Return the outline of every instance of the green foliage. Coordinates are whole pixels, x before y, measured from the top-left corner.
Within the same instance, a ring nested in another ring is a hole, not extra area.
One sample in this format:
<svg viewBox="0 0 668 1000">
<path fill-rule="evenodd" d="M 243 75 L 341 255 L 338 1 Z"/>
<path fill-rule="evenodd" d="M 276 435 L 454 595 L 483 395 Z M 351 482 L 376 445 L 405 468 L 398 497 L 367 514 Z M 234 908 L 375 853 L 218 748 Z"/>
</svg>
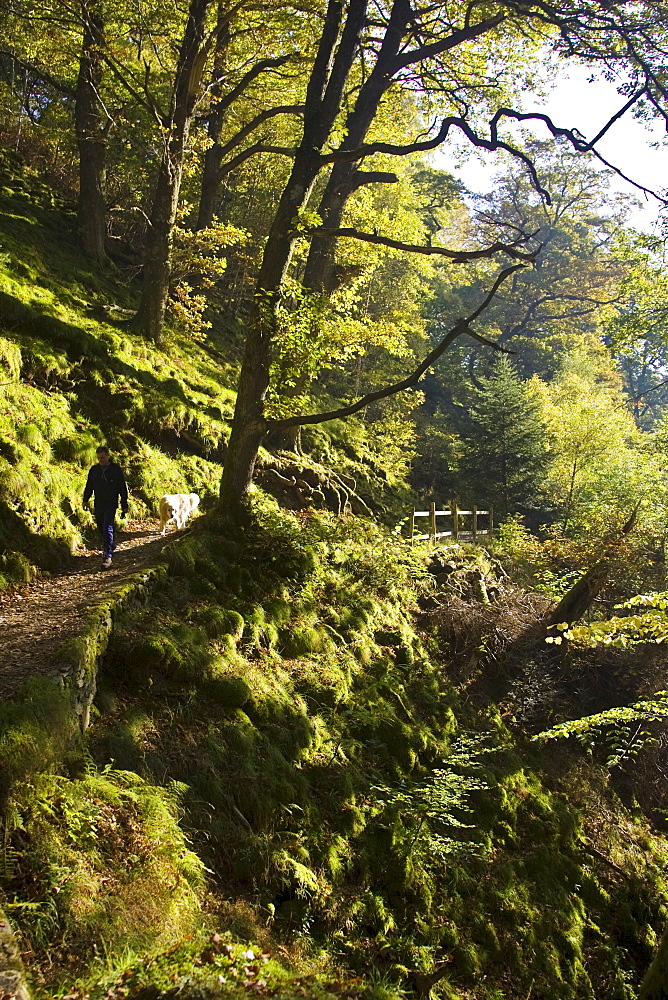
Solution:
<svg viewBox="0 0 668 1000">
<path fill-rule="evenodd" d="M 171 254 L 171 273 L 170 277 L 171 291 L 170 309 L 174 319 L 192 336 L 199 337 L 213 325 L 202 318 L 207 305 L 206 292 L 214 287 L 226 270 L 227 262 L 223 254 L 225 248 L 248 240 L 250 234 L 217 220 L 206 228 L 195 231 L 183 226 L 176 226 L 174 233 L 174 241 Z"/>
<path fill-rule="evenodd" d="M 514 512 L 518 506 L 533 507 L 536 489 L 547 462 L 546 431 L 535 394 L 523 382 L 507 358 L 503 355 L 496 361 L 491 376 L 480 380 L 480 388 L 476 389 L 471 400 L 471 428 L 465 434 L 466 449 L 462 461 L 468 469 L 467 478 L 471 494 L 493 504 L 502 517 Z"/>
<path fill-rule="evenodd" d="M 548 999 L 595 996 L 586 922 L 611 928 L 614 908 L 595 877 L 583 870 L 578 844 L 581 819 L 564 796 L 549 791 L 537 772 L 523 765 L 501 725 L 495 732 L 475 714 L 468 739 L 458 736 L 448 681 L 427 654 L 404 611 L 426 585 L 422 556 L 375 527 L 314 514 L 297 522 L 260 493 L 254 495 L 254 521 L 231 540 L 201 532 L 184 540 L 170 587 L 147 610 L 133 610 L 119 626 L 105 668 L 121 708 L 105 709 L 92 731 L 92 753 L 101 764 L 111 756 L 136 769 L 150 785 L 160 776 L 186 785 L 185 817 L 205 864 L 223 881 L 227 898 L 260 900 L 269 933 L 301 938 L 369 977 L 370 951 L 376 971 L 367 988 L 411 989 L 448 959 L 453 969 L 447 988 L 454 999 L 485 975 L 494 983 L 499 962 L 527 993 L 533 978 Z M 199 667 L 185 674 L 150 658 L 146 639 Z M 204 598 L 187 594 L 201 566 L 216 581 L 215 591 Z M 139 694 L 126 671 L 134 660 L 143 671 L 145 712 L 129 707 Z M 605 969 L 625 964 L 611 930 L 604 931 L 611 948 Z M 283 644 L 292 634 L 303 644 L 286 658 Z M 205 968 L 183 972 L 194 982 L 207 983 Z M 642 917 L 628 916 L 632 936 L 641 933 Z M 248 571 L 243 577 L 230 572 L 239 560 Z M 583 904 L 574 885 L 586 886 L 587 902 Z"/>
<path fill-rule="evenodd" d="M 26 781 L 33 774 L 54 767 L 62 757 L 67 746 L 73 741 L 78 725 L 70 695 L 62 690 L 52 678 L 32 678 L 26 684 L 22 692 L 9 701 L 5 700 L 0 707 L 0 753 L 3 761 L 2 794 L 6 798 L 14 782 Z"/>
<path fill-rule="evenodd" d="M 610 770 L 625 764 L 648 747 L 655 746 L 661 741 L 651 723 L 665 723 L 668 718 L 668 692 L 659 691 L 650 699 L 645 699 L 628 706 L 621 706 L 581 718 L 560 723 L 538 734 L 534 739 L 539 741 L 546 740 L 574 738 L 589 749 L 602 746 L 605 750 L 605 765 Z"/>
<path fill-rule="evenodd" d="M 362 995 L 382 1000 L 437 990 L 449 998 L 541 995 L 546 1000 L 629 999 L 647 956 L 665 882 L 634 868 L 636 855 L 662 860 L 661 848 L 609 798 L 597 813 L 592 774 L 576 773 L 566 798 L 553 760 L 530 756 L 485 701 L 497 695 L 498 674 L 455 685 L 451 666 L 459 651 L 443 645 L 436 614 L 415 628 L 414 611 L 434 599 L 422 554 L 371 522 L 304 512 L 294 518 L 258 491 L 245 526 L 211 518 L 167 551 L 172 576 L 146 606 L 116 614 L 91 730 L 79 736 L 69 695 L 43 680 L 0 710 L 6 836 L 0 878 L 32 957 L 41 994 L 184 996 L 246 995 L 258 986 L 258 976 L 197 930 L 205 864 L 212 876 L 210 901 L 232 927 L 231 907 L 245 908 L 251 930 L 230 939 L 240 956 L 243 937 L 284 941 L 293 968 L 268 961 L 269 990 L 278 997 Z M 132 307 L 132 287 L 111 272 L 95 271 L 77 254 L 70 217 L 44 210 L 50 195 L 28 173 L 5 190 L 1 261 L 0 441 L 0 576 L 18 581 L 63 564 L 92 522 L 79 503 L 84 472 L 99 439 L 110 441 L 130 476 L 136 512 L 152 511 L 162 491 L 216 493 L 239 354 L 232 315 L 242 316 L 283 168 L 274 157 L 240 171 L 230 182 L 229 218 L 252 229 L 249 246 L 230 252 L 225 269 L 213 242 L 237 237 L 225 222 L 202 235 L 179 231 L 174 259 L 187 335 L 171 334 L 165 352 L 146 344 L 99 302 Z M 519 388 L 479 424 L 490 441 L 511 411 L 525 415 L 514 427 L 534 431 L 503 447 L 521 470 L 502 487 L 533 495 L 541 431 L 531 399 L 540 396 L 552 447 L 547 504 L 556 507 L 571 535 L 592 535 L 622 513 L 629 494 L 658 485 L 660 433 L 651 458 L 631 425 L 609 415 L 623 403 L 611 368 L 585 372 L 596 350 L 561 368 L 531 330 L 524 338 L 546 387 Z M 398 251 L 339 240 L 336 262 L 343 280 L 326 306 L 288 284 L 278 309 L 274 385 L 293 391 L 300 377 L 328 369 L 316 392 L 341 399 L 401 376 L 427 348 L 422 307 L 433 267 L 403 259 Z M 370 408 L 362 419 L 310 429 L 303 438 L 313 457 L 354 477 L 357 491 L 392 523 L 411 505 L 403 480 L 416 451 L 415 394 Z M 362 185 L 348 206 L 348 223 L 417 241 L 451 237 L 470 246 L 468 219 L 449 178 L 406 161 L 394 186 Z M 162 141 L 142 111 L 136 121 L 107 79 L 115 115 L 109 173 L 124 207 L 143 205 L 150 165 L 140 150 Z M 499 546 L 538 586 L 551 587 L 556 572 L 549 548 L 509 521 Z M 563 293 L 578 279 L 569 252 L 592 280 L 602 259 L 588 259 L 592 240 L 569 221 L 550 242 Z M 113 38 L 116 54 L 168 98 L 173 51 L 149 31 L 158 48 L 141 67 L 126 22 Z M 420 424 L 440 480 L 461 468 L 462 446 L 442 397 L 439 424 Z M 70 102 L 46 101 L 40 126 L 46 163 L 71 163 L 72 137 L 56 148 Z M 471 52 L 459 69 L 486 104 L 499 89 L 488 87 L 488 54 L 495 67 L 508 37 L 501 30 L 487 54 Z M 67 652 L 71 661 L 89 668 L 106 641 L 109 607 L 103 605 Z M 580 839 L 586 815 L 628 877 L 620 884 L 582 855 Z M 377 138 L 402 141 L 415 124 L 415 106 L 396 95 L 382 109 Z M 281 36 L 304 53 L 319 24 L 310 11 Z M 75 50 L 54 38 L 40 50 L 58 57 L 51 70 L 72 78 Z M 553 270 L 519 276 L 513 292 L 524 306 Z M 234 41 L 241 66 L 264 12 L 243 13 L 251 19 Z M 447 308 L 459 315 L 478 284 L 456 292 L 449 278 Z M 180 12 L 152 10 L 169 38 L 176 38 Z M 277 88 L 297 94 L 301 71 L 287 67 Z M 635 706 L 648 722 L 665 710 L 660 697 Z M 455 354 L 455 375 L 479 370 L 469 353 Z M 193 340 L 192 320 L 211 322 L 210 343 Z M 554 335 L 562 346 L 584 329 L 573 320 Z M 533 40 L 524 33 L 514 70 L 530 58 Z M 259 87 L 248 94 L 247 111 L 273 95 Z M 497 470 L 503 459 L 490 446 L 481 459 Z M 504 331 L 515 319 L 508 307 L 495 316 Z M 300 403 L 274 394 L 275 413 Z M 196 129 L 191 152 L 200 156 L 207 142 Z M 202 316 L 202 275 L 213 310 Z M 497 604 L 499 647 L 503 645 L 503 607 Z M 466 642 L 466 603 L 456 609 Z M 280 124 L 282 141 L 293 142 L 292 127 Z M 424 382 L 427 405 L 434 405 L 434 385 Z M 295 272 L 303 265 L 303 245 L 297 242 Z M 193 158 L 184 185 L 196 187 Z M 482 553 L 466 565 L 488 566 Z M 214 315 L 223 300 L 231 317 Z M 431 332 L 448 322 L 445 309 Z"/>
<path fill-rule="evenodd" d="M 634 614 L 612 617 L 608 619 L 591 623 L 568 626 L 556 625 L 561 636 L 550 638 L 552 642 L 564 639 L 573 641 L 577 644 L 594 647 L 600 644 L 617 648 L 626 648 L 642 643 L 662 644 L 668 640 L 668 620 L 665 612 L 668 607 L 668 594 L 661 593 L 636 596 L 615 607 L 620 610 L 634 610 L 638 608 L 646 609 Z"/>
<path fill-rule="evenodd" d="M 494 968 L 509 970 L 525 994 L 534 978 L 547 999 L 572 1000 L 595 995 L 583 968 L 589 960 L 587 920 L 602 926 L 611 951 L 605 969 L 621 962 L 612 928 L 615 906 L 583 867 L 578 845 L 580 819 L 564 796 L 549 791 L 537 772 L 521 762 L 504 727 L 460 707 L 441 666 L 431 660 L 406 611 L 427 588 L 423 556 L 375 526 L 316 514 L 297 520 L 257 492 L 252 523 L 231 538 L 203 525 L 173 548 L 173 576 L 146 608 L 132 607 L 117 622 L 100 680 L 99 714 L 87 734 L 87 751 L 72 749 L 71 736 L 48 748 L 38 744 L 12 768 L 9 852 L 4 865 L 4 891 L 17 905 L 11 915 L 33 947 L 49 993 L 72 989 L 71 955 L 88 956 L 87 988 L 95 998 L 117 982 L 169 990 L 169 975 L 187 989 L 214 996 L 219 974 L 229 981 L 234 962 L 215 946 L 182 942 L 197 911 L 203 862 L 236 905 L 255 906 L 253 936 L 299 938 L 361 974 L 367 994 L 408 991 L 451 961 L 447 990 L 458 999 L 486 974 L 491 992 L 499 984 Z M 265 981 L 280 997 L 300 988 L 301 958 L 291 972 L 268 960 Z M 281 655 L 282 636 L 314 634 L 290 660 Z M 190 591 L 204 570 L 215 583 L 206 596 Z M 176 796 L 180 818 L 199 857 L 194 860 L 175 821 Z M 468 737 L 458 735 L 453 707 L 467 718 Z M 640 934 L 643 918 L 629 915 L 626 935 Z M 102 937 L 107 943 L 104 963 L 93 958 Z M 329 982 L 324 972 L 309 992 Z M 41 959 L 47 941 L 52 965 Z M 584 904 L 574 886 L 589 894 Z"/>
<path fill-rule="evenodd" d="M 474 810 L 469 803 L 471 793 L 489 789 L 489 783 L 478 776 L 482 767 L 482 755 L 491 748 L 486 748 L 480 736 L 470 737 L 458 736 L 451 746 L 447 761 L 447 769 L 442 766 L 433 768 L 425 779 L 413 784 L 403 782 L 396 788 L 372 786 L 371 790 L 384 810 L 395 816 L 398 821 L 417 829 L 411 848 L 424 851 L 429 864 L 442 861 L 448 856 L 454 854 L 461 856 L 476 850 L 475 843 L 462 838 L 455 839 L 447 830 L 461 831 L 474 829 L 474 823 L 464 821 L 474 816 Z M 423 842 L 417 847 L 420 837 Z"/>
<path fill-rule="evenodd" d="M 83 777 L 73 779 L 53 774 L 41 774 L 14 786 L 7 808 L 12 821 L 8 833 L 20 859 L 2 891 L 19 906 L 28 884 L 33 905 L 21 912 L 22 933 L 33 948 L 50 947 L 55 937 L 63 939 L 85 961 L 103 949 L 154 947 L 188 932 L 198 911 L 204 873 L 200 860 L 189 850 L 176 819 L 176 794 L 147 784 L 135 774 L 106 767 L 100 774 L 91 767 Z"/>
<path fill-rule="evenodd" d="M 547 423 L 551 454 L 545 489 L 562 516 L 561 530 L 578 538 L 594 533 L 600 536 L 609 528 L 612 518 L 627 520 L 633 507 L 628 496 L 646 499 L 644 506 L 648 515 L 656 517 L 662 509 L 664 488 L 658 464 L 647 448 L 624 406 L 616 374 L 610 371 L 604 359 L 579 351 L 571 354 L 552 383 L 536 387 L 543 399 L 543 415 Z"/>
<path fill-rule="evenodd" d="M 622 231 L 616 234 L 616 252 L 624 262 L 624 275 L 620 290 L 624 305 L 606 323 L 606 334 L 612 341 L 614 353 L 623 375 L 635 419 L 641 428 L 652 431 L 665 421 L 666 395 L 662 372 L 666 356 L 666 277 L 663 257 L 665 252 L 662 240 L 654 234 Z"/>
<path fill-rule="evenodd" d="M 560 723 L 534 738 L 542 740 L 573 737 L 590 747 L 603 743 L 607 745 L 606 767 L 613 768 L 639 754 L 645 747 L 656 744 L 659 739 L 649 724 L 668 721 L 668 692 L 658 691 L 653 696 L 625 706 L 617 706 L 595 714 Z M 607 620 L 575 625 L 558 624 L 555 628 L 558 634 L 547 638 L 547 642 L 559 645 L 566 640 L 576 646 L 624 649 L 639 645 L 662 645 L 668 638 L 668 628 L 665 611 L 668 606 L 668 595 L 664 594 L 637 595 L 617 607 L 621 610 L 632 611 L 638 608 L 645 609 L 639 613 L 613 617 Z"/>
<path fill-rule="evenodd" d="M 0 581 L 0 586 L 25 580 L 37 568 L 49 571 L 62 569 L 93 528 L 92 516 L 80 505 L 87 468 L 95 461 L 95 447 L 103 440 L 112 445 L 128 475 L 134 515 L 155 511 L 158 497 L 165 492 L 197 492 L 204 496 L 217 493 L 219 466 L 209 458 L 226 438 L 231 393 L 220 385 L 220 368 L 213 371 L 209 356 L 176 339 L 167 354 L 148 347 L 141 338 L 93 317 L 90 303 L 104 297 L 120 305 L 128 301 L 128 291 L 110 275 L 101 282 L 77 251 L 68 217 L 45 215 L 40 207 L 12 198 L 0 204 L 7 254 L 0 275 L 4 327 L 0 330 Z M 178 446 L 184 435 L 189 439 L 186 448 Z"/>
</svg>

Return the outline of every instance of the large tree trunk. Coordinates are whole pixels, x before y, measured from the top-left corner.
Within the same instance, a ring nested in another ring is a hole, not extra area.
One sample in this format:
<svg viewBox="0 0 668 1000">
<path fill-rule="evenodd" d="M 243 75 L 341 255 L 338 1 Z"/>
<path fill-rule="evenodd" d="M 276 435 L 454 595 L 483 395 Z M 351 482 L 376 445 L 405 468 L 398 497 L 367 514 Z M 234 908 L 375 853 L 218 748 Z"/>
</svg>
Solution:
<svg viewBox="0 0 668 1000">
<path fill-rule="evenodd" d="M 206 58 L 205 35 L 206 16 L 212 0 L 190 0 L 188 18 L 181 45 L 172 95 L 169 119 L 166 123 L 163 155 L 155 189 L 144 255 L 142 296 L 134 324 L 157 343 L 161 342 L 169 290 L 173 232 L 176 221 L 184 161 L 190 127 Z"/>
<path fill-rule="evenodd" d="M 251 484 L 258 450 L 268 427 L 264 414 L 264 403 L 269 383 L 271 344 L 275 327 L 275 312 L 280 296 L 280 291 L 298 234 L 295 227 L 295 218 L 308 199 L 320 167 L 318 153 L 304 143 L 296 158 L 290 178 L 284 190 L 268 239 L 255 293 L 246 340 L 245 354 L 239 382 L 232 430 L 226 456 L 220 491 L 221 500 L 225 508 L 236 508 L 242 503 Z"/>
<path fill-rule="evenodd" d="M 366 0 L 350 0 L 345 25 L 339 39 L 342 11 L 340 0 L 329 0 L 327 12 L 318 50 L 307 87 L 303 134 L 290 177 L 283 191 L 266 245 L 256 287 L 239 384 L 232 431 L 227 452 L 220 491 L 222 508 L 234 513 L 244 506 L 260 444 L 267 430 L 264 403 L 269 381 L 272 341 L 275 328 L 275 312 L 295 241 L 298 237 L 298 216 L 308 199 L 321 166 L 320 155 L 338 114 L 344 88 L 354 61 L 366 15 Z"/>
<path fill-rule="evenodd" d="M 161 343 L 169 290 L 173 231 L 177 216 L 183 163 L 183 152 L 174 141 L 163 158 L 156 185 L 143 257 L 143 271 L 142 294 L 135 324 L 149 338 L 157 343 Z"/>
<path fill-rule="evenodd" d="M 205 151 L 202 175 L 200 197 L 196 227 L 197 231 L 208 228 L 212 223 L 219 205 L 221 188 L 219 173 L 222 161 L 222 147 L 217 142 Z"/>
<path fill-rule="evenodd" d="M 102 76 L 105 41 L 103 12 L 100 3 L 88 3 L 83 1 L 81 11 L 84 25 L 75 99 L 75 127 L 79 156 L 78 226 L 80 239 L 84 252 L 99 263 L 105 260 L 106 225 L 105 174 L 106 140 L 105 132 L 106 116 L 103 112 L 99 94 Z"/>
</svg>

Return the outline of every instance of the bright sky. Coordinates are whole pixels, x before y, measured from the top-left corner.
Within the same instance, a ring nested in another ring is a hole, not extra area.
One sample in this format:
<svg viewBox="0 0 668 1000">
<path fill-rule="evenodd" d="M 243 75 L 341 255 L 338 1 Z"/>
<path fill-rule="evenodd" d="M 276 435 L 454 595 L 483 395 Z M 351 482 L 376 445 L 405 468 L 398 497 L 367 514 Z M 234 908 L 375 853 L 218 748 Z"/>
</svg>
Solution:
<svg viewBox="0 0 668 1000">
<path fill-rule="evenodd" d="M 601 79 L 589 84 L 590 69 L 574 64 L 567 74 L 562 73 L 556 81 L 553 91 L 545 98 L 525 96 L 523 111 L 537 110 L 548 114 L 555 125 L 577 129 L 588 139 L 593 138 L 614 114 L 623 107 L 627 99 L 617 93 L 615 84 Z M 614 125 L 596 147 L 603 156 L 629 177 L 649 188 L 659 191 L 668 187 L 668 138 L 661 123 L 645 123 L 637 121 L 629 112 Z M 497 154 L 484 152 L 484 161 L 474 154 L 461 163 L 467 144 L 465 139 L 444 149 L 434 157 L 434 166 L 448 170 L 461 179 L 470 190 L 481 193 L 489 190 L 494 176 L 502 167 L 502 158 Z M 657 217 L 660 204 L 653 198 L 648 198 L 618 177 L 611 186 L 623 194 L 640 201 L 640 207 L 631 212 L 629 224 L 641 229 L 650 230 Z M 539 138 L 550 138 L 546 126 L 537 123 L 523 123 L 522 127 L 532 129 Z M 506 126 L 506 134 L 511 137 L 513 126 Z M 650 148 L 655 143 L 660 144 L 657 149 Z"/>
</svg>

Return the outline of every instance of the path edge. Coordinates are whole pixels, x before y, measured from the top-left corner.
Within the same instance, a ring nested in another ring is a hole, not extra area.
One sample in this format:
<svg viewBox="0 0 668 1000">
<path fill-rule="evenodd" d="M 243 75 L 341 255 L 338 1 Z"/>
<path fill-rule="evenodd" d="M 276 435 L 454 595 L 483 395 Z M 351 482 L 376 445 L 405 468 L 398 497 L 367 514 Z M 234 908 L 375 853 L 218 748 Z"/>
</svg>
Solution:
<svg viewBox="0 0 668 1000">
<path fill-rule="evenodd" d="M 97 690 L 97 678 L 99 667 L 109 642 L 117 617 L 131 606 L 146 603 L 150 596 L 164 585 L 169 575 L 169 565 L 165 562 L 161 562 L 128 575 L 104 598 L 93 603 L 87 610 L 84 627 L 73 638 L 69 639 L 58 648 L 55 659 L 63 685 L 73 693 L 74 707 L 82 732 L 89 727 L 91 706 Z"/>
<path fill-rule="evenodd" d="M 127 576 L 107 595 L 90 606 L 85 613 L 83 627 L 76 636 L 62 644 L 56 652 L 56 664 L 61 688 L 69 696 L 70 711 L 74 712 L 77 726 L 83 731 L 89 726 L 91 706 L 97 689 L 98 671 L 111 636 L 115 622 L 119 615 L 133 605 L 146 603 L 150 596 L 164 586 L 169 575 L 169 565 L 163 561 Z M 0 997 L 8 996 L 15 1000 L 31 1000 L 24 967 L 21 959 L 20 948 L 9 920 L 0 905 Z"/>
</svg>

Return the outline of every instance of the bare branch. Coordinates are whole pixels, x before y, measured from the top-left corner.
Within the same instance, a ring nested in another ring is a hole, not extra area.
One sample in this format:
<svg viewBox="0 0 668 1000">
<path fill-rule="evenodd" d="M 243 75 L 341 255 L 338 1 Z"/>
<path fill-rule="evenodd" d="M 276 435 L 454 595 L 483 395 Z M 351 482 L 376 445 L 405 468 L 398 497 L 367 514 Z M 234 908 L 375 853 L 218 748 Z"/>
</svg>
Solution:
<svg viewBox="0 0 668 1000">
<path fill-rule="evenodd" d="M 635 181 L 627 175 L 619 168 L 603 157 L 596 149 L 592 150 L 594 156 L 605 166 L 645 195 L 654 198 L 663 205 L 668 205 L 668 198 L 658 194 L 654 191 Z"/>
<path fill-rule="evenodd" d="M 267 421 L 267 430 L 321 423 L 333 419 L 341 418 L 360 411 L 370 404 L 416 385 L 425 373 L 460 335 L 467 334 L 477 337 L 470 329 L 470 324 L 484 312 L 493 300 L 502 283 L 517 270 L 526 266 L 525 264 L 516 264 L 501 271 L 488 294 L 476 310 L 468 317 L 458 319 L 450 330 L 412 373 L 404 379 L 382 389 L 367 394 L 353 404 L 320 414 L 300 415 L 282 419 Z"/>
<path fill-rule="evenodd" d="M 102 55 L 103 60 L 120 83 L 130 95 L 139 105 L 147 110 L 161 128 L 166 127 L 167 123 L 165 116 L 145 97 L 144 98 L 134 84 L 121 70 L 114 59 L 105 51 Z"/>
<path fill-rule="evenodd" d="M 643 88 L 618 112 L 613 116 L 593 140 L 588 141 L 579 135 L 576 130 L 556 126 L 548 115 L 536 112 L 522 113 L 506 108 L 499 108 L 490 123 L 490 133 L 492 141 L 496 141 L 498 124 L 504 117 L 519 121 L 537 120 L 543 122 L 554 137 L 566 139 L 577 152 L 590 152 L 602 163 L 637 189 L 659 201 L 663 204 L 668 204 L 668 200 L 652 190 L 633 180 L 608 161 L 594 148 L 594 144 L 606 133 L 613 123 L 619 119 L 647 91 Z M 501 143 L 501 148 L 510 148 Z M 537 186 L 537 190 L 542 193 L 542 189 Z M 535 169 L 532 169 L 532 175 L 535 175 Z M 547 203 L 551 204 L 548 196 Z M 522 153 L 521 158 L 526 159 Z"/>
<path fill-rule="evenodd" d="M 629 403 L 635 403 L 640 401 L 645 396 L 652 392 L 665 388 L 668 384 L 668 379 L 664 379 L 655 385 L 643 391 L 636 395 L 628 396 L 623 405 L 627 405 Z M 621 408 L 620 406 L 615 408 Z"/>
<path fill-rule="evenodd" d="M 221 157 L 224 157 L 230 152 L 249 135 L 257 128 L 266 121 L 281 114 L 288 114 L 299 115 L 303 114 L 304 106 L 295 104 L 296 105 L 280 106 L 268 109 L 258 114 L 249 122 L 240 129 L 225 145 L 221 147 L 220 153 Z"/>
<path fill-rule="evenodd" d="M 445 257 L 457 263 L 492 257 L 499 252 L 504 252 L 513 259 L 532 262 L 535 258 L 537 251 L 530 252 L 522 252 L 516 248 L 526 243 L 534 237 L 536 233 L 524 234 L 522 238 L 513 243 L 508 244 L 498 241 L 486 248 L 477 250 L 465 251 L 457 251 L 431 245 L 419 245 L 409 244 L 377 234 L 370 234 L 351 228 L 328 229 L 324 227 L 316 227 L 309 230 L 310 234 L 320 236 L 331 236 L 352 238 L 372 244 L 387 246 L 391 248 L 424 255 L 435 255 Z"/>
<path fill-rule="evenodd" d="M 218 179 L 221 180 L 248 159 L 253 156 L 265 153 L 280 155 L 291 157 L 295 156 L 295 148 L 275 146 L 258 143 L 249 147 L 238 154 L 225 164 L 222 165 L 218 173 Z"/>
<path fill-rule="evenodd" d="M 490 138 L 476 134 L 464 117 L 450 116 L 443 120 L 437 133 L 432 138 L 403 145 L 379 142 L 365 144 L 353 149 L 341 148 L 322 156 L 322 163 L 355 162 L 377 153 L 404 156 L 433 149 L 445 142 L 451 128 L 455 127 L 464 133 L 473 146 L 491 151 L 504 150 L 522 161 L 528 169 L 535 189 L 544 199 L 547 204 L 552 204 L 549 192 L 541 185 L 535 166 L 527 154 L 498 136 L 499 123 L 506 117 L 519 122 L 539 121 L 546 125 L 553 137 L 566 139 L 577 152 L 590 152 L 602 163 L 640 191 L 655 198 L 663 204 L 668 204 L 668 200 L 652 190 L 633 180 L 608 161 L 594 148 L 594 144 L 607 133 L 610 127 L 638 101 L 646 92 L 644 88 L 639 91 L 617 112 L 609 120 L 593 140 L 588 141 L 575 130 L 555 125 L 547 114 L 536 112 L 523 113 L 510 108 L 500 107 L 489 122 Z"/>
<path fill-rule="evenodd" d="M 143 88 L 146 101 L 146 105 L 153 115 L 157 123 L 166 128 L 171 126 L 170 118 L 165 112 L 161 110 L 149 87 L 149 82 L 151 70 L 151 66 L 148 60 L 144 59 L 144 65 L 145 71 L 144 75 Z"/>
<path fill-rule="evenodd" d="M 338 186 L 334 190 L 335 195 L 345 192 L 347 196 L 361 187 L 374 183 L 399 183 L 399 179 L 395 173 L 380 171 L 367 171 L 357 170 L 350 181 Z"/>
<path fill-rule="evenodd" d="M 294 57 L 290 54 L 274 58 L 261 60 L 254 65 L 241 79 L 237 85 L 224 97 L 216 101 L 216 109 L 221 112 L 225 110 L 234 103 L 239 96 L 243 93 L 256 77 L 266 70 L 280 67 Z"/>
<path fill-rule="evenodd" d="M 625 113 L 646 93 L 646 89 L 644 88 L 631 97 L 627 103 L 614 115 L 609 120 L 603 128 L 599 132 L 589 143 L 591 150 L 595 145 L 608 131 L 615 122 L 622 118 Z"/>
<path fill-rule="evenodd" d="M 414 64 L 434 57 L 459 46 L 468 41 L 474 40 L 502 23 L 506 18 L 507 14 L 499 13 L 473 25 L 467 24 L 467 26 L 454 32 L 445 38 L 428 45 L 424 45 L 397 56 L 393 62 L 392 73 L 396 73 L 400 70 Z"/>
<path fill-rule="evenodd" d="M 535 188 L 550 205 L 550 195 L 540 184 L 536 170 L 532 161 L 525 153 L 508 143 L 498 138 L 497 125 L 498 111 L 490 123 L 490 140 L 477 135 L 463 117 L 451 116 L 443 120 L 438 132 L 433 138 L 404 145 L 398 145 L 390 143 L 376 142 L 362 145 L 355 149 L 346 149 L 342 148 L 321 157 L 322 163 L 354 162 L 376 153 L 400 156 L 431 150 L 444 143 L 452 126 L 460 128 L 474 146 L 492 151 L 503 149 L 522 161 L 529 171 Z"/>
<path fill-rule="evenodd" d="M 468 336 L 482 344 L 490 347 L 499 352 L 506 354 L 513 355 L 517 354 L 517 352 L 503 346 L 498 342 L 493 341 L 469 329 L 465 331 Z"/>
</svg>

